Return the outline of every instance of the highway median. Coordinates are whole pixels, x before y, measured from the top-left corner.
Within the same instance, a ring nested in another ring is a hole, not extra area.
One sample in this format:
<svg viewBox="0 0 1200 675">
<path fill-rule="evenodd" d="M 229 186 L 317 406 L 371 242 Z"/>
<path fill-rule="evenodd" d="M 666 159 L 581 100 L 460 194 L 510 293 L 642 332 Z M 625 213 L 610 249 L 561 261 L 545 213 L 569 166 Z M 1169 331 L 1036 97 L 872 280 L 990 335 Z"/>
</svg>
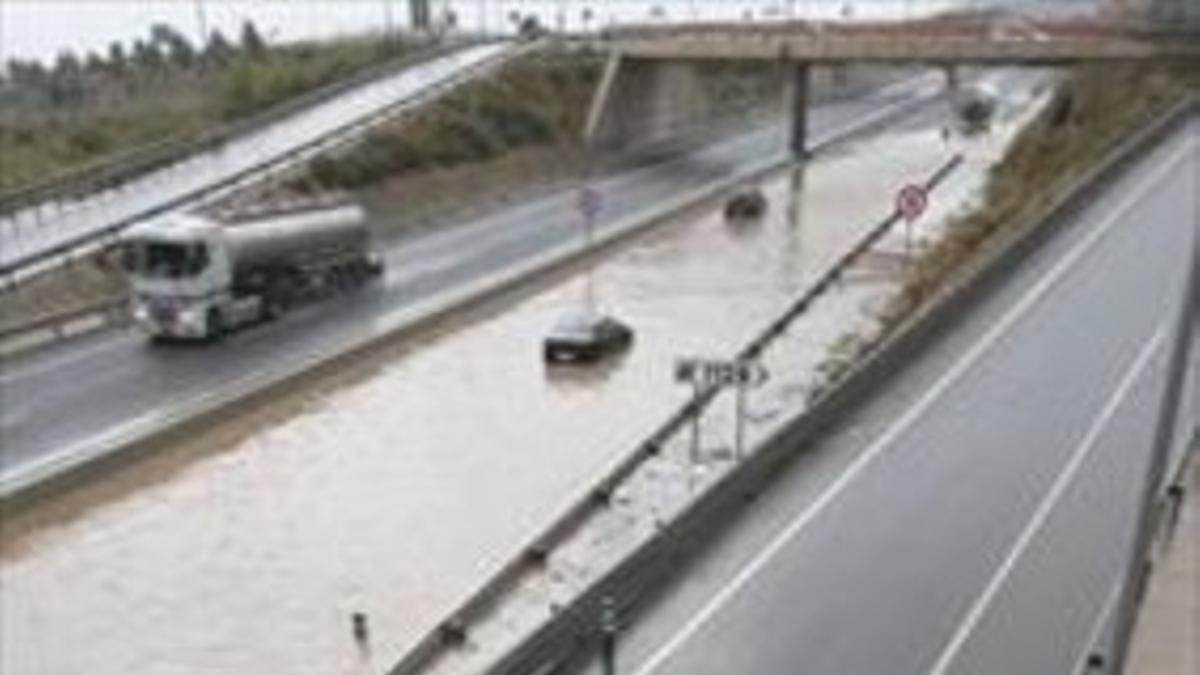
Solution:
<svg viewBox="0 0 1200 675">
<path fill-rule="evenodd" d="M 1145 102 L 1096 114 L 1095 75 L 1068 81 L 1011 147 L 993 175 L 983 207 L 960 222 L 992 221 L 995 227 L 966 248 L 951 223 L 944 238 L 918 257 L 907 279 L 895 286 L 897 298 L 886 305 L 873 334 L 852 333 L 835 366 L 822 368 L 824 381 L 814 388 L 804 411 L 783 423 L 740 462 L 707 483 L 692 501 L 659 525 L 638 547 L 602 569 L 567 602 L 557 604 L 551 615 L 490 660 L 479 657 L 481 635 L 496 636 L 486 622 L 514 621 L 520 602 L 505 596 L 533 583 L 528 578 L 561 556 L 556 547 L 582 539 L 578 532 L 590 514 L 603 513 L 640 465 L 662 454 L 668 438 L 701 412 L 712 397 L 699 399 L 680 410 L 662 429 L 579 497 L 578 501 L 458 611 L 452 614 L 391 671 L 394 675 L 459 671 L 468 661 L 457 647 L 469 643 L 475 655 L 469 660 L 490 675 L 536 672 L 561 672 L 593 656 L 601 646 L 602 612 L 615 612 L 619 623 L 633 621 L 686 562 L 798 455 L 810 450 L 818 436 L 905 367 L 905 362 L 995 288 L 1092 197 L 1194 115 L 1197 103 L 1172 81 L 1146 92 Z M 1042 156 L 1052 146 L 1063 159 L 1048 166 L 1056 181 L 1022 163 L 1030 153 Z M 1017 183 L 1029 192 L 1017 204 L 997 200 Z M 764 347 L 752 343 L 742 353 L 754 358 Z M 786 334 L 790 318 L 767 332 Z M 1070 144 L 1085 134 L 1095 134 L 1087 144 Z M 1062 111 L 1065 97 L 1073 101 L 1066 120 Z M 1054 136 L 1065 123 L 1071 131 Z"/>
</svg>

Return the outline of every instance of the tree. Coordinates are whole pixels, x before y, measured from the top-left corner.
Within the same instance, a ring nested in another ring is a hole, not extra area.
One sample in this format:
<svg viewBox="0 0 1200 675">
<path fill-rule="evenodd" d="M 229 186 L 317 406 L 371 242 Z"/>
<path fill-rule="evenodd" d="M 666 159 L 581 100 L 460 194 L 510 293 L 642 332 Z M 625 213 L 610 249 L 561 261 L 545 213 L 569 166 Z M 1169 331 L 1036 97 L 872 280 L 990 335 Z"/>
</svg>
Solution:
<svg viewBox="0 0 1200 675">
<path fill-rule="evenodd" d="M 253 58 L 259 58 L 266 52 L 266 45 L 259 32 L 252 21 L 246 20 L 242 25 L 240 43 L 242 48 L 247 54 Z"/>
<path fill-rule="evenodd" d="M 107 69 L 107 65 L 104 59 L 98 52 L 90 51 L 87 55 L 85 63 L 86 72 L 90 75 L 98 74 L 103 72 Z"/>
<path fill-rule="evenodd" d="M 160 69 L 164 62 L 164 58 L 157 44 L 153 42 L 149 42 L 139 39 L 134 42 L 132 53 L 132 62 L 140 69 L 145 70 L 156 71 Z"/>
<path fill-rule="evenodd" d="M 45 88 L 49 78 L 47 70 L 40 62 L 32 60 L 28 61 L 17 59 L 9 59 L 7 68 L 10 80 L 16 87 L 34 90 L 41 90 Z"/>
<path fill-rule="evenodd" d="M 185 68 L 191 67 L 196 59 L 196 52 L 188 38 L 170 25 L 159 23 L 151 26 L 151 42 L 165 51 L 169 59 L 174 65 Z"/>
<path fill-rule="evenodd" d="M 115 41 L 109 44 L 107 61 L 109 68 L 116 73 L 120 73 L 124 71 L 128 65 L 126 53 L 124 47 L 120 42 Z"/>
<path fill-rule="evenodd" d="M 49 84 L 49 92 L 50 100 L 53 105 L 79 105 L 84 97 L 83 68 L 77 56 L 72 51 L 66 50 L 58 54 Z"/>
<path fill-rule="evenodd" d="M 210 35 L 208 43 L 205 48 L 204 56 L 207 61 L 218 64 L 224 64 L 233 56 L 234 50 L 232 46 L 220 30 L 214 30 Z"/>
</svg>

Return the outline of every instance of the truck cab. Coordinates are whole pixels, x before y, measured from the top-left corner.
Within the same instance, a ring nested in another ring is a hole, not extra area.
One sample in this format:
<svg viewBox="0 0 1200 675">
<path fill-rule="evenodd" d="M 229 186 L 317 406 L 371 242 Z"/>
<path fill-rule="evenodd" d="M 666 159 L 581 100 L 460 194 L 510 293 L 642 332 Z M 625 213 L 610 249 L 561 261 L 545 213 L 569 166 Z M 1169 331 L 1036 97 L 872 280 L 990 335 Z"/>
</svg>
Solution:
<svg viewBox="0 0 1200 675">
<path fill-rule="evenodd" d="M 259 301 L 253 297 L 238 301 L 232 294 L 232 263 L 222 239 L 221 225 L 206 219 L 180 214 L 132 228 L 122 243 L 122 263 L 129 277 L 131 312 L 135 325 L 154 337 L 189 339 L 210 339 L 220 335 L 230 328 L 260 314 Z"/>
<path fill-rule="evenodd" d="M 231 329 L 251 322 L 275 318 L 296 303 L 326 297 L 335 292 L 359 286 L 382 271 L 382 263 L 371 251 L 369 233 L 362 209 L 354 204 L 281 211 L 255 220 L 228 224 L 199 215 L 173 214 L 131 228 L 122 241 L 122 260 L 129 278 L 131 311 L 135 324 L 153 337 L 194 340 L 218 338 Z"/>
</svg>

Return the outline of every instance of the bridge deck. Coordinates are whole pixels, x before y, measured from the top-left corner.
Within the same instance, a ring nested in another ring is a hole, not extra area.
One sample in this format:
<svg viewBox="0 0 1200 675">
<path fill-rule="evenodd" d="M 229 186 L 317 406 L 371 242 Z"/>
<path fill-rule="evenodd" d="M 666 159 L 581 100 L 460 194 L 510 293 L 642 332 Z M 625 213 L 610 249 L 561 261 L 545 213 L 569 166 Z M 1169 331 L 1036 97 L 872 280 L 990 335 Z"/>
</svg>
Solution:
<svg viewBox="0 0 1200 675">
<path fill-rule="evenodd" d="M 711 60 L 767 60 L 784 58 L 817 62 L 912 62 L 1045 65 L 1086 61 L 1171 60 L 1200 60 L 1200 36 L 1188 32 L 1101 26 L 1064 26 L 1028 23 L 959 24 L 927 23 L 855 26 L 812 24 L 707 24 L 678 27 L 629 29 L 615 38 L 616 47 L 625 56 L 644 59 Z"/>
</svg>

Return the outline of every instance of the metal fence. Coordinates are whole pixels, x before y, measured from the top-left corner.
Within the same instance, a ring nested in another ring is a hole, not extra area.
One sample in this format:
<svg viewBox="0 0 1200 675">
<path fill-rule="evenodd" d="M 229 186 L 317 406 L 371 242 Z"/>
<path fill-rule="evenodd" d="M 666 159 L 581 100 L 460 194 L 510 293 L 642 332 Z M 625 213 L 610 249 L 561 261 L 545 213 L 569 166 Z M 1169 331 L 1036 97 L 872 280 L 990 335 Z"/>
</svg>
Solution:
<svg viewBox="0 0 1200 675">
<path fill-rule="evenodd" d="M 17 257 L 0 266 L 0 290 L 11 289 L 25 280 L 70 260 L 97 250 L 111 243 L 119 232 L 136 222 L 186 205 L 210 203 L 230 193 L 289 170 L 313 157 L 353 141 L 364 131 L 405 110 L 438 98 L 453 88 L 502 62 L 522 48 L 498 47 L 494 54 L 437 83 L 423 89 L 415 95 L 387 105 L 311 139 L 284 153 L 143 210 L 110 221 L 56 244 Z M 268 124 L 313 105 L 361 84 L 396 72 L 397 63 L 347 84 L 339 84 L 301 103 L 292 103 L 260 119 L 259 123 Z M 44 196 L 52 192 L 65 201 L 84 185 L 103 190 L 88 197 L 103 201 L 104 195 L 122 190 L 125 184 L 121 182 L 111 185 L 96 177 L 81 178 L 54 187 L 40 188 L 34 191 Z M 22 223 L 14 213 L 1 222 L 11 240 L 20 240 L 23 231 L 51 226 L 37 216 L 45 210 L 61 212 L 70 208 L 70 202 L 56 201 L 31 207 L 35 216 L 32 223 Z M 454 44 L 442 46 L 419 57 L 422 62 L 447 55 L 468 45 Z M 120 175 L 123 180 L 145 179 L 146 174 L 126 167 L 105 175 Z M 204 144 L 189 146 L 190 150 L 205 150 L 214 142 L 208 139 Z M 237 134 L 216 141 L 218 147 L 232 140 Z M 410 59 L 404 63 L 411 67 L 417 61 Z"/>
<path fill-rule="evenodd" d="M 680 561 L 745 502 L 745 496 L 757 492 L 796 451 L 845 409 L 863 398 L 884 379 L 894 373 L 937 332 L 943 329 L 1038 247 L 1088 201 L 1088 197 L 1118 176 L 1123 168 L 1193 115 L 1197 104 L 1189 100 L 1114 149 L 1106 159 L 1082 177 L 1070 179 L 1058 198 L 1046 207 L 1038 207 L 1031 223 L 1047 220 L 1048 226 L 1030 228 L 968 270 L 964 281 L 949 286 L 882 343 L 869 351 L 864 360 L 819 397 L 812 407 L 778 431 L 704 491 L 632 553 L 585 585 L 584 589 L 484 670 L 489 675 L 562 672 L 568 665 L 602 647 L 604 618 L 616 612 L 624 622 L 635 616 Z M 390 671 L 391 675 L 414 675 L 433 672 L 469 639 L 479 623 L 497 614 L 507 595 L 517 589 L 528 570 L 543 567 L 556 548 L 578 530 L 589 515 L 606 509 L 617 490 L 642 464 L 661 454 L 673 439 L 685 434 L 721 392 L 711 388 L 702 390 L 590 489 L 484 586 L 426 636 Z M 895 212 L 873 229 L 773 323 L 738 353 L 738 359 L 754 360 L 840 278 L 848 266 L 901 219 Z M 936 186 L 957 163 L 954 159 L 928 179 L 927 186 Z M 1134 550 L 1133 571 L 1141 570 L 1145 547 L 1139 544 Z M 1161 500 L 1160 481 L 1153 480 L 1148 499 Z"/>
</svg>

